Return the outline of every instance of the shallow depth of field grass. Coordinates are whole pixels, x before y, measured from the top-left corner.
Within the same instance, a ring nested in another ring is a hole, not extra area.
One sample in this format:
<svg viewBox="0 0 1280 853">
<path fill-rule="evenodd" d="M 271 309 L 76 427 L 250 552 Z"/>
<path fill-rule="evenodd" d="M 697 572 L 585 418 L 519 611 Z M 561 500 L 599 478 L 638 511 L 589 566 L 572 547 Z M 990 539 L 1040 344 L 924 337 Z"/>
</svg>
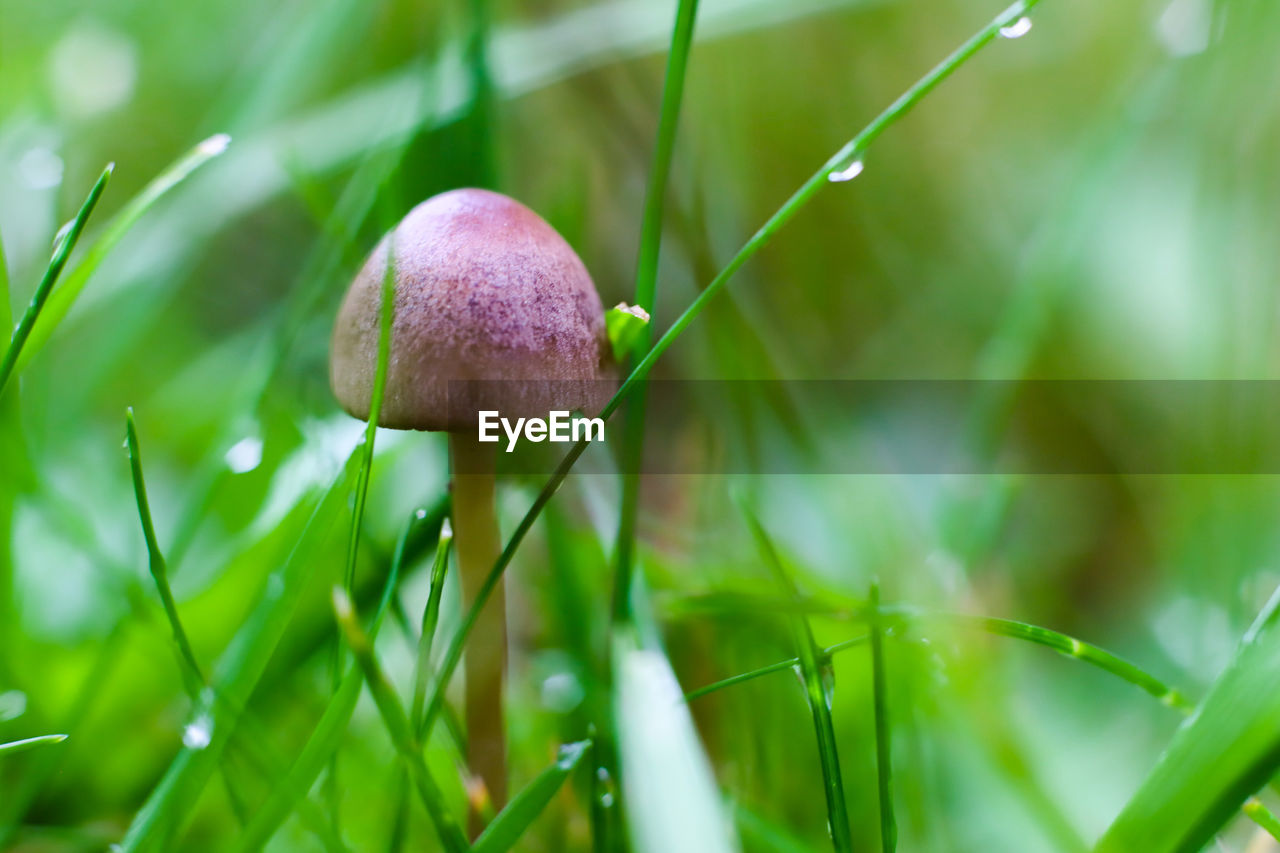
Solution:
<svg viewBox="0 0 1280 853">
<path fill-rule="evenodd" d="M 752 851 L 1280 851 L 1280 483 L 1272 470 L 1191 473 L 1207 451 L 1194 437 L 1075 407 L 1064 391 L 1035 430 L 1012 433 L 1005 384 L 980 385 L 962 416 L 972 458 L 990 462 L 1012 443 L 1034 458 L 1053 458 L 1065 434 L 1086 437 L 1096 473 L 843 473 L 832 454 L 897 435 L 927 443 L 943 430 L 925 411 L 890 425 L 743 384 L 707 384 L 712 422 L 655 414 L 646 379 L 1270 380 L 1278 373 L 1280 110 L 1274 52 L 1280 9 L 1266 0 L 979 4 L 877 0 L 461 0 L 449 3 L 118 0 L 94 5 L 0 0 L 0 329 L 0 459 L 0 850 Z M 328 338 L 342 293 L 375 241 L 418 201 L 459 185 L 498 188 L 542 213 L 581 254 L 606 304 L 640 303 L 654 320 L 619 346 L 624 368 L 605 448 L 563 447 L 555 473 L 502 478 L 499 512 L 506 547 L 489 580 L 506 584 L 511 662 L 505 692 L 511 800 L 495 811 L 465 767 L 460 664 L 476 613 L 461 598 L 451 546 L 445 435 L 373 430 L 341 413 L 328 390 Z M 1254 410 L 1223 407 L 1244 455 L 1275 440 Z M 1167 436 L 1168 471 L 1135 473 L 1133 460 Z M 469 808 L 488 821 L 478 840 L 466 837 Z M 680 474 L 634 475 L 644 457 Z"/>
</svg>

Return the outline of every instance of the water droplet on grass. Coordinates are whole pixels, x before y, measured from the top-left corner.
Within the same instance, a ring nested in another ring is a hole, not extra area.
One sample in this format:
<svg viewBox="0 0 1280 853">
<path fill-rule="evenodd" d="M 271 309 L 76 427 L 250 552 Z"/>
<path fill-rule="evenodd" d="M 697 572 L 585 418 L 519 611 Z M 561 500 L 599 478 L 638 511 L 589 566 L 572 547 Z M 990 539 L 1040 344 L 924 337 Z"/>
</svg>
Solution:
<svg viewBox="0 0 1280 853">
<path fill-rule="evenodd" d="M 215 156 L 224 152 L 228 147 L 231 141 L 230 135 L 224 133 L 220 133 L 203 140 L 198 146 L 199 152 L 207 156 Z"/>
<path fill-rule="evenodd" d="M 25 151 L 18 163 L 18 170 L 27 185 L 34 189 L 47 189 L 56 187 L 62 183 L 64 171 L 64 163 L 61 157 L 49 148 L 38 146 Z"/>
<path fill-rule="evenodd" d="M 250 436 L 239 441 L 226 452 L 224 459 L 232 473 L 238 474 L 250 472 L 258 467 L 261 463 L 263 451 L 263 442 L 261 438 L 254 436 Z"/>
<path fill-rule="evenodd" d="M 580 705 L 585 696 L 585 691 L 579 680 L 572 672 L 563 671 L 551 674 L 542 681 L 540 692 L 540 698 L 544 707 L 551 711 L 559 713 L 567 713 Z"/>
<path fill-rule="evenodd" d="M 1024 36 L 1031 31 L 1033 24 L 1032 20 L 1026 16 L 1022 16 L 1012 23 L 999 29 L 999 36 L 1008 39 L 1016 39 Z"/>
<path fill-rule="evenodd" d="M 27 695 L 19 690 L 9 690 L 0 693 L 0 722 L 4 722 L 18 718 L 25 713 L 27 706 Z"/>
<path fill-rule="evenodd" d="M 182 740 L 184 746 L 189 749 L 200 750 L 207 748 L 211 743 L 213 728 L 213 721 L 210 715 L 206 713 L 202 713 L 193 721 L 184 728 Z"/>
<path fill-rule="evenodd" d="M 859 159 L 854 161 L 842 170 L 834 171 L 828 174 L 828 180 L 834 183 L 851 181 L 863 172 L 864 168 L 863 162 Z"/>
</svg>

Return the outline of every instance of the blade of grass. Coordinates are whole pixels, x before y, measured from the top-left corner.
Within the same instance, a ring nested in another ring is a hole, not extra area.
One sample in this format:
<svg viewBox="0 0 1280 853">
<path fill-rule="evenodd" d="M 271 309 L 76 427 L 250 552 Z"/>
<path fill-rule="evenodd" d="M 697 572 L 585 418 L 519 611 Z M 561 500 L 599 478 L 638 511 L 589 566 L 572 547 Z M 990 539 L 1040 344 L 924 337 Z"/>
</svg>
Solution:
<svg viewBox="0 0 1280 853">
<path fill-rule="evenodd" d="M 126 438 L 136 502 L 148 553 L 149 570 L 160 598 L 172 632 L 182 671 L 190 694 L 196 696 L 207 682 L 179 617 L 168 579 L 164 557 L 157 540 L 149 505 L 133 408 L 129 406 L 126 410 Z"/>
<path fill-rule="evenodd" d="M 1066 656 L 1089 664 L 1138 687 L 1169 707 L 1188 712 L 1195 707 L 1182 693 L 1134 664 L 1102 648 L 1056 631 L 1031 624 L 1002 618 L 959 614 L 937 614 L 941 618 L 971 625 L 991 634 L 1017 639 L 1050 648 Z"/>
<path fill-rule="evenodd" d="M 720 680 L 685 693 L 685 701 L 689 702 L 725 688 L 737 685 L 773 673 L 792 670 L 801 664 L 800 658 L 795 657 Z M 820 657 L 821 665 L 825 668 L 834 654 L 862 644 L 868 641 L 870 635 L 863 635 L 833 645 L 822 650 Z"/>
<path fill-rule="evenodd" d="M 931 91 L 995 38 L 1001 29 L 1029 12 L 1040 0 L 1020 0 L 1002 12 L 908 90 L 834 155 L 779 208 L 686 309 L 631 372 L 600 414 L 607 420 L 649 373 L 657 360 L 699 315 L 743 265 L 761 249 L 827 184 L 830 174 L 843 168 L 852 155 L 860 155 L 887 129 L 894 124 Z M 444 691 L 461 659 L 463 647 L 476 619 L 526 535 L 588 445 L 587 441 L 580 441 L 571 447 L 549 478 L 514 531 L 452 638 L 442 661 L 425 714 L 424 730 L 429 729 L 442 706 Z"/>
<path fill-rule="evenodd" d="M 186 692 L 193 702 L 200 703 L 202 693 L 208 684 L 178 613 L 168 579 L 165 560 L 156 536 L 150 511 L 133 409 L 126 409 L 126 439 L 130 460 L 135 496 L 149 556 L 149 569 L 158 592 L 173 636 Z M 267 735 L 242 708 L 232 708 L 240 723 L 250 729 L 252 740 L 248 744 L 242 740 L 234 744 L 253 770 L 273 786 L 282 780 L 289 782 L 284 762 L 272 748 Z M 324 820 L 324 815 L 308 801 L 303 811 L 304 822 L 329 851 L 344 849 L 335 827 Z M 236 803 L 241 803 L 240 790 L 243 786 L 234 779 L 229 761 L 223 767 L 228 794 Z M 220 701 L 218 696 L 211 691 L 212 702 Z M 237 805 L 237 814 L 243 814 L 243 806 Z"/>
<path fill-rule="evenodd" d="M 376 436 L 385 390 L 395 309 L 395 232 L 393 228 L 388 235 L 387 262 L 381 289 L 379 311 L 379 333 L 373 382 L 368 420 L 360 447 L 360 458 L 342 587 L 348 596 L 352 595 L 357 560 L 373 459 Z M 336 817 L 340 814 L 339 769 L 338 756 L 335 751 L 326 782 L 330 812 Z M 336 694 L 340 686 L 343 667 L 342 634 L 334 638 L 331 666 L 332 691 Z"/>
<path fill-rule="evenodd" d="M 515 848 L 530 826 L 542 813 L 588 751 L 591 744 L 590 740 L 562 745 L 556 761 L 518 793 L 485 829 L 471 847 L 472 853 L 504 853 Z"/>
<path fill-rule="evenodd" d="M 1280 843 L 1280 820 L 1255 796 L 1246 801 L 1242 811 L 1276 841 Z"/>
<path fill-rule="evenodd" d="M 434 824 L 441 843 L 449 853 L 464 853 L 469 847 L 458 822 L 449 812 L 442 793 L 427 768 L 422 751 L 393 687 L 387 680 L 375 656 L 371 643 L 358 624 L 352 601 L 341 587 L 334 587 L 333 604 L 337 620 L 355 657 L 394 745 L 404 761 L 416 789 Z"/>
<path fill-rule="evenodd" d="M 795 614 L 790 621 L 808 701 L 811 711 L 823 777 L 829 824 L 834 850 L 838 853 L 852 853 L 853 844 L 831 710 L 832 696 L 820 659 L 819 649 L 807 617 Z M 739 506 L 759 552 L 780 587 L 794 598 L 799 594 L 771 538 L 745 501 L 739 501 Z M 872 632 L 873 653 L 878 641 Z"/>
<path fill-rule="evenodd" d="M 79 263 L 69 274 L 63 286 L 50 298 L 46 309 L 30 333 L 30 337 L 17 365 L 20 371 L 40 349 L 67 315 L 92 275 L 129 230 L 159 199 L 184 180 L 201 165 L 224 152 L 230 141 L 228 136 L 219 134 L 202 141 L 152 181 L 117 214 L 104 232 L 92 243 Z"/>
<path fill-rule="evenodd" d="M 1145 780 L 1097 844 L 1096 853 L 1142 850 L 1146 853 L 1194 853 L 1210 842 L 1229 817 L 1280 770 L 1280 693 L 1274 687 L 1280 680 L 1280 588 L 1243 638 L 1233 658 L 1194 713 L 1178 731 Z"/>
<path fill-rule="evenodd" d="M 685 80 L 699 0 L 679 0 L 665 74 L 658 130 L 649 181 L 646 191 L 635 277 L 635 305 L 653 314 L 655 309 L 664 206 L 684 90 Z M 646 402 L 642 386 L 632 397 L 625 418 L 623 478 L 619 526 L 615 550 L 614 620 L 624 620 L 629 617 L 630 576 L 633 569 L 635 538 L 639 499 L 639 463 L 643 456 Z M 652 343 L 652 325 L 644 323 L 631 350 L 632 359 L 643 358 Z"/>
<path fill-rule="evenodd" d="M 121 845 L 122 851 L 173 850 L 172 838 L 194 814 L 193 805 L 211 777 L 236 722 L 234 709 L 242 707 L 259 681 L 301 597 L 305 584 L 322 546 L 328 543 L 352 481 L 358 456 L 353 452 L 316 506 L 293 552 L 267 583 L 264 594 L 220 661 L 211 683 L 222 701 L 205 709 L 213 722 L 209 744 L 200 750 L 187 747 L 180 752 L 133 821 Z"/>
<path fill-rule="evenodd" d="M 620 626 L 613 632 L 614 710 L 627 826 L 635 853 L 728 853 L 739 849 L 708 759 L 687 706 L 681 700 L 681 691 L 665 654 L 650 641 L 642 641 L 640 636 L 655 633 L 649 623 L 640 627 Z M 639 621 L 641 605 L 637 604 L 636 615 Z"/>
<path fill-rule="evenodd" d="M 434 636 L 438 625 L 440 607 L 453 535 L 451 526 L 446 519 L 442 525 L 431 574 L 428 600 L 425 607 L 414 670 L 414 691 L 410 718 L 419 737 L 425 736 L 422 728 L 423 714 L 432 666 L 431 657 Z"/>
<path fill-rule="evenodd" d="M 51 260 L 11 338 L 0 362 L 0 394 L 4 391 L 5 386 L 17 367 L 19 358 L 31 337 L 37 322 L 49 301 L 54 287 L 92 212 L 104 191 L 114 169 L 114 163 L 110 163 L 101 174 L 65 234 L 60 234 L 55 240 L 55 246 Z M 5 302 L 6 306 L 5 313 L 9 313 L 6 273 Z"/>
<path fill-rule="evenodd" d="M 344 676 L 338 690 L 333 696 L 290 771 L 291 785 L 274 789 L 260 810 L 255 814 L 235 848 L 241 851 L 261 850 L 289 815 L 299 798 L 297 792 L 308 792 L 336 750 L 344 734 L 361 692 L 363 677 L 359 669 L 353 667 Z M 448 511 L 448 499 L 443 499 L 428 510 L 420 509 L 411 514 L 402 530 L 379 604 L 368 630 L 369 639 L 376 639 L 403 572 L 407 543 L 418 535 L 428 535 L 432 527 L 439 529 Z"/>
<path fill-rule="evenodd" d="M 871 628 L 870 643 L 873 679 L 873 702 L 876 748 L 877 784 L 880 824 L 881 847 L 884 853 L 891 853 L 896 849 L 897 829 L 893 806 L 891 782 L 890 723 L 887 706 L 887 679 L 885 669 L 883 645 L 884 629 L 880 614 L 880 592 L 878 583 L 872 582 L 869 597 Z"/>
<path fill-rule="evenodd" d="M 68 738 L 67 734 L 50 734 L 0 744 L 0 756 L 17 754 L 46 745 L 60 743 Z"/>
</svg>

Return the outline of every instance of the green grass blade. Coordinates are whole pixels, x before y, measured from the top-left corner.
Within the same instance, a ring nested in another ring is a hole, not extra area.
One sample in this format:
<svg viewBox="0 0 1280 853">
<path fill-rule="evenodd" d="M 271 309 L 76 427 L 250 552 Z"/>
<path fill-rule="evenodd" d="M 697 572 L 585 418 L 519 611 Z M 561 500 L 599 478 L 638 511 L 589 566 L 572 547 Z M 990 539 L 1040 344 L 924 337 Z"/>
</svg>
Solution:
<svg viewBox="0 0 1280 853">
<path fill-rule="evenodd" d="M 115 164 L 108 164 L 92 188 L 66 233 L 56 238 L 54 251 L 50 262 L 11 338 L 0 362 L 0 394 L 18 366 L 18 360 L 31 337 L 39 319 L 49 302 L 53 289 L 93 210 L 103 193 L 113 171 Z M 4 291 L 5 315 L 9 314 L 7 274 Z M 70 284 L 64 285 L 63 293 Z M 38 345 L 38 337 L 33 345 Z"/>
<path fill-rule="evenodd" d="M 229 144 L 229 137 L 219 134 L 202 141 L 152 181 L 119 212 L 100 236 L 92 243 L 79 263 L 69 274 L 64 284 L 50 299 L 46 309 L 32 331 L 27 345 L 18 363 L 18 369 L 22 369 L 41 348 L 67 315 L 92 275 L 115 247 L 141 217 L 161 198 L 203 164 L 224 152 Z"/>
<path fill-rule="evenodd" d="M 240 851 L 255 851 L 263 848 L 287 818 L 300 799 L 299 792 L 309 791 L 338 748 L 361 693 L 364 678 L 358 668 L 352 668 L 345 675 L 290 771 L 290 785 L 275 788 L 261 808 L 250 821 L 236 847 Z M 429 510 L 418 510 L 413 513 L 403 528 L 378 608 L 368 630 L 370 639 L 376 638 L 402 576 L 407 543 L 417 535 L 429 532 L 431 526 L 441 524 L 448 507 L 447 499 L 439 502 Z"/>
<path fill-rule="evenodd" d="M 870 642 L 873 678 L 873 705 L 876 747 L 877 786 L 880 823 L 881 848 L 886 853 L 891 853 L 896 849 L 897 829 L 893 805 L 891 779 L 892 775 L 890 723 L 887 706 L 887 680 L 883 650 L 884 628 L 880 613 L 880 593 L 878 583 L 872 583 L 869 597 L 871 627 Z"/>
<path fill-rule="evenodd" d="M 67 739 L 67 734 L 50 734 L 0 744 L 0 756 L 17 754 L 46 745 L 59 743 Z"/>
<path fill-rule="evenodd" d="M 823 777 L 829 824 L 834 850 L 838 853 L 851 853 L 853 844 L 831 710 L 832 696 L 823 669 L 818 648 L 807 617 L 795 614 L 790 620 L 807 697 L 811 711 Z M 779 585 L 793 598 L 799 594 L 772 540 L 748 506 L 743 501 L 740 506 L 758 550 Z M 877 642 L 874 630 L 872 634 L 873 651 Z"/>
<path fill-rule="evenodd" d="M 376 434 L 385 392 L 395 308 L 395 233 L 393 229 L 388 238 L 387 254 L 388 260 L 382 283 L 379 317 L 379 334 L 375 367 L 375 377 L 371 395 L 369 415 L 361 447 L 361 457 L 343 581 L 344 589 L 350 594 L 354 581 L 355 569 L 373 458 Z"/>
<path fill-rule="evenodd" d="M 360 447 L 360 458 L 342 587 L 348 595 L 352 593 L 372 466 L 376 436 L 386 384 L 395 302 L 395 233 L 393 228 L 388 237 L 387 254 L 388 260 L 382 282 L 379 309 L 379 331 L 374 378 L 368 419 Z M 334 643 L 331 664 L 332 689 L 336 693 L 340 686 L 343 667 L 343 651 L 340 633 Z M 335 815 L 339 814 L 338 761 L 336 753 L 327 780 L 330 810 Z"/>
<path fill-rule="evenodd" d="M 387 680 L 376 658 L 370 641 L 358 624 L 353 603 L 341 587 L 335 587 L 333 595 L 334 610 L 339 624 L 358 663 L 393 743 L 405 762 L 415 787 L 434 824 L 442 844 L 449 853 L 463 853 L 469 848 L 466 839 L 457 821 L 449 812 L 442 793 L 428 770 L 419 744 L 394 689 Z"/>
<path fill-rule="evenodd" d="M 914 85 L 843 148 L 834 155 L 779 208 L 688 307 L 631 372 L 600 414 L 608 419 L 647 376 L 659 358 L 700 314 L 743 265 L 766 245 L 828 182 L 829 175 L 843 167 L 851 152 L 861 153 L 889 127 L 900 119 L 925 96 L 995 38 L 1000 29 L 1027 13 L 1040 0 L 1020 0 L 1002 12 Z M 444 690 L 461 659 L 463 647 L 479 613 L 540 513 L 554 495 L 577 460 L 587 450 L 588 442 L 580 441 L 571 447 L 547 481 L 511 536 L 460 625 L 444 656 L 425 715 L 424 729 L 428 729 L 442 707 Z"/>
<path fill-rule="evenodd" d="M 127 443 L 136 502 L 148 552 L 149 568 L 171 629 L 185 680 L 192 695 L 197 694 L 206 680 L 180 619 L 168 579 L 165 560 L 156 536 L 150 511 L 133 409 L 129 407 L 126 411 L 126 425 Z"/>
<path fill-rule="evenodd" d="M 646 191 L 636 271 L 634 304 L 652 316 L 655 309 L 664 206 L 685 84 L 685 80 L 699 0 L 679 0 L 665 74 L 658 130 L 649 181 Z M 626 414 L 622 494 L 620 505 L 620 519 L 615 552 L 614 619 L 626 619 L 629 614 L 630 577 L 633 569 L 636 527 L 639 502 L 639 463 L 643 455 L 646 404 L 643 388 L 632 397 Z M 644 322 L 637 331 L 630 351 L 633 358 L 643 357 L 652 342 L 652 326 Z"/>
<path fill-rule="evenodd" d="M 1062 633 L 1028 623 L 1001 618 L 960 614 L 937 614 L 940 618 L 974 626 L 988 633 L 1020 640 L 1052 649 L 1066 656 L 1086 663 L 1138 687 L 1166 705 L 1186 712 L 1193 708 L 1192 703 L 1179 691 L 1129 661 L 1099 647 Z M 935 618 L 931 615 L 923 618 Z"/>
<path fill-rule="evenodd" d="M 414 688 L 411 717 L 419 737 L 423 736 L 422 725 L 427 693 L 430 682 L 432 645 L 438 624 L 440 607 L 453 535 L 451 527 L 447 519 L 442 526 L 431 573 L 428 601 L 425 608 L 414 671 Z"/>
<path fill-rule="evenodd" d="M 1245 814 L 1276 841 L 1280 843 L 1280 820 L 1255 797 L 1251 797 L 1244 805 L 1243 810 Z"/>
<path fill-rule="evenodd" d="M 211 681 L 220 701 L 198 712 L 210 714 L 212 737 L 204 749 L 183 748 L 135 818 L 120 846 L 123 852 L 173 849 L 173 838 L 192 815 L 194 804 L 209 782 L 236 722 L 235 709 L 243 707 L 262 675 L 298 603 L 322 548 L 329 544 L 355 472 L 357 455 L 353 453 L 315 508 L 293 552 L 267 584 L 266 591 L 220 661 Z"/>
<path fill-rule="evenodd" d="M 686 693 L 684 701 L 689 702 L 726 688 L 777 672 L 790 671 L 799 666 L 801 662 L 798 656 L 714 682 Z M 828 647 L 822 651 L 821 658 L 824 665 L 836 653 L 867 642 L 870 635 L 862 635 Z"/>
<path fill-rule="evenodd" d="M 544 771 L 517 794 L 486 828 L 471 847 L 472 853 L 504 853 L 515 848 L 529 827 L 542 813 L 588 751 L 591 744 L 590 740 L 562 745 L 557 761 Z"/>
<path fill-rule="evenodd" d="M 1280 667 L 1280 588 L 1243 639 L 1232 660 L 1187 722 L 1179 729 L 1158 762 L 1095 847 L 1097 853 L 1119 853 L 1137 850 L 1149 853 L 1194 853 L 1210 842 L 1233 813 L 1280 771 Z"/>
<path fill-rule="evenodd" d="M 727 853 L 738 850 L 711 767 L 667 658 L 659 649 L 642 646 L 635 630 L 620 627 L 613 636 L 615 729 L 618 733 L 622 789 L 634 853 Z"/>
</svg>

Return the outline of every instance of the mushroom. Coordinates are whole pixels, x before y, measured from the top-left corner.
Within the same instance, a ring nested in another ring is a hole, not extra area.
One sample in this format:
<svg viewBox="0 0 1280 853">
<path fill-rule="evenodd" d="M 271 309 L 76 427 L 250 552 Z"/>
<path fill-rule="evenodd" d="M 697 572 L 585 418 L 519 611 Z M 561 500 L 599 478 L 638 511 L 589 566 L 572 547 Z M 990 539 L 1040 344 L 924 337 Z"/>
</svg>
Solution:
<svg viewBox="0 0 1280 853">
<path fill-rule="evenodd" d="M 505 195 L 478 189 L 460 189 L 432 197 L 411 210 L 393 231 L 395 299 L 387 380 L 378 426 L 401 429 L 448 431 L 452 473 L 453 525 L 464 598 L 470 603 L 500 554 L 501 542 L 495 511 L 495 446 L 478 442 L 478 410 L 496 410 L 503 416 L 546 416 L 551 409 L 598 411 L 611 391 L 612 367 L 602 304 L 586 268 L 568 243 L 536 213 Z M 484 784 L 495 810 L 506 801 L 506 754 L 501 704 L 507 650 L 504 594 L 500 584 L 477 621 L 464 661 L 468 765 Z M 381 241 L 355 278 L 338 313 L 331 344 L 330 380 L 336 399 L 349 414 L 367 421 L 376 368 L 382 284 L 386 271 L 389 236 Z M 478 832 L 478 816 L 473 808 L 471 829 Z"/>
</svg>

